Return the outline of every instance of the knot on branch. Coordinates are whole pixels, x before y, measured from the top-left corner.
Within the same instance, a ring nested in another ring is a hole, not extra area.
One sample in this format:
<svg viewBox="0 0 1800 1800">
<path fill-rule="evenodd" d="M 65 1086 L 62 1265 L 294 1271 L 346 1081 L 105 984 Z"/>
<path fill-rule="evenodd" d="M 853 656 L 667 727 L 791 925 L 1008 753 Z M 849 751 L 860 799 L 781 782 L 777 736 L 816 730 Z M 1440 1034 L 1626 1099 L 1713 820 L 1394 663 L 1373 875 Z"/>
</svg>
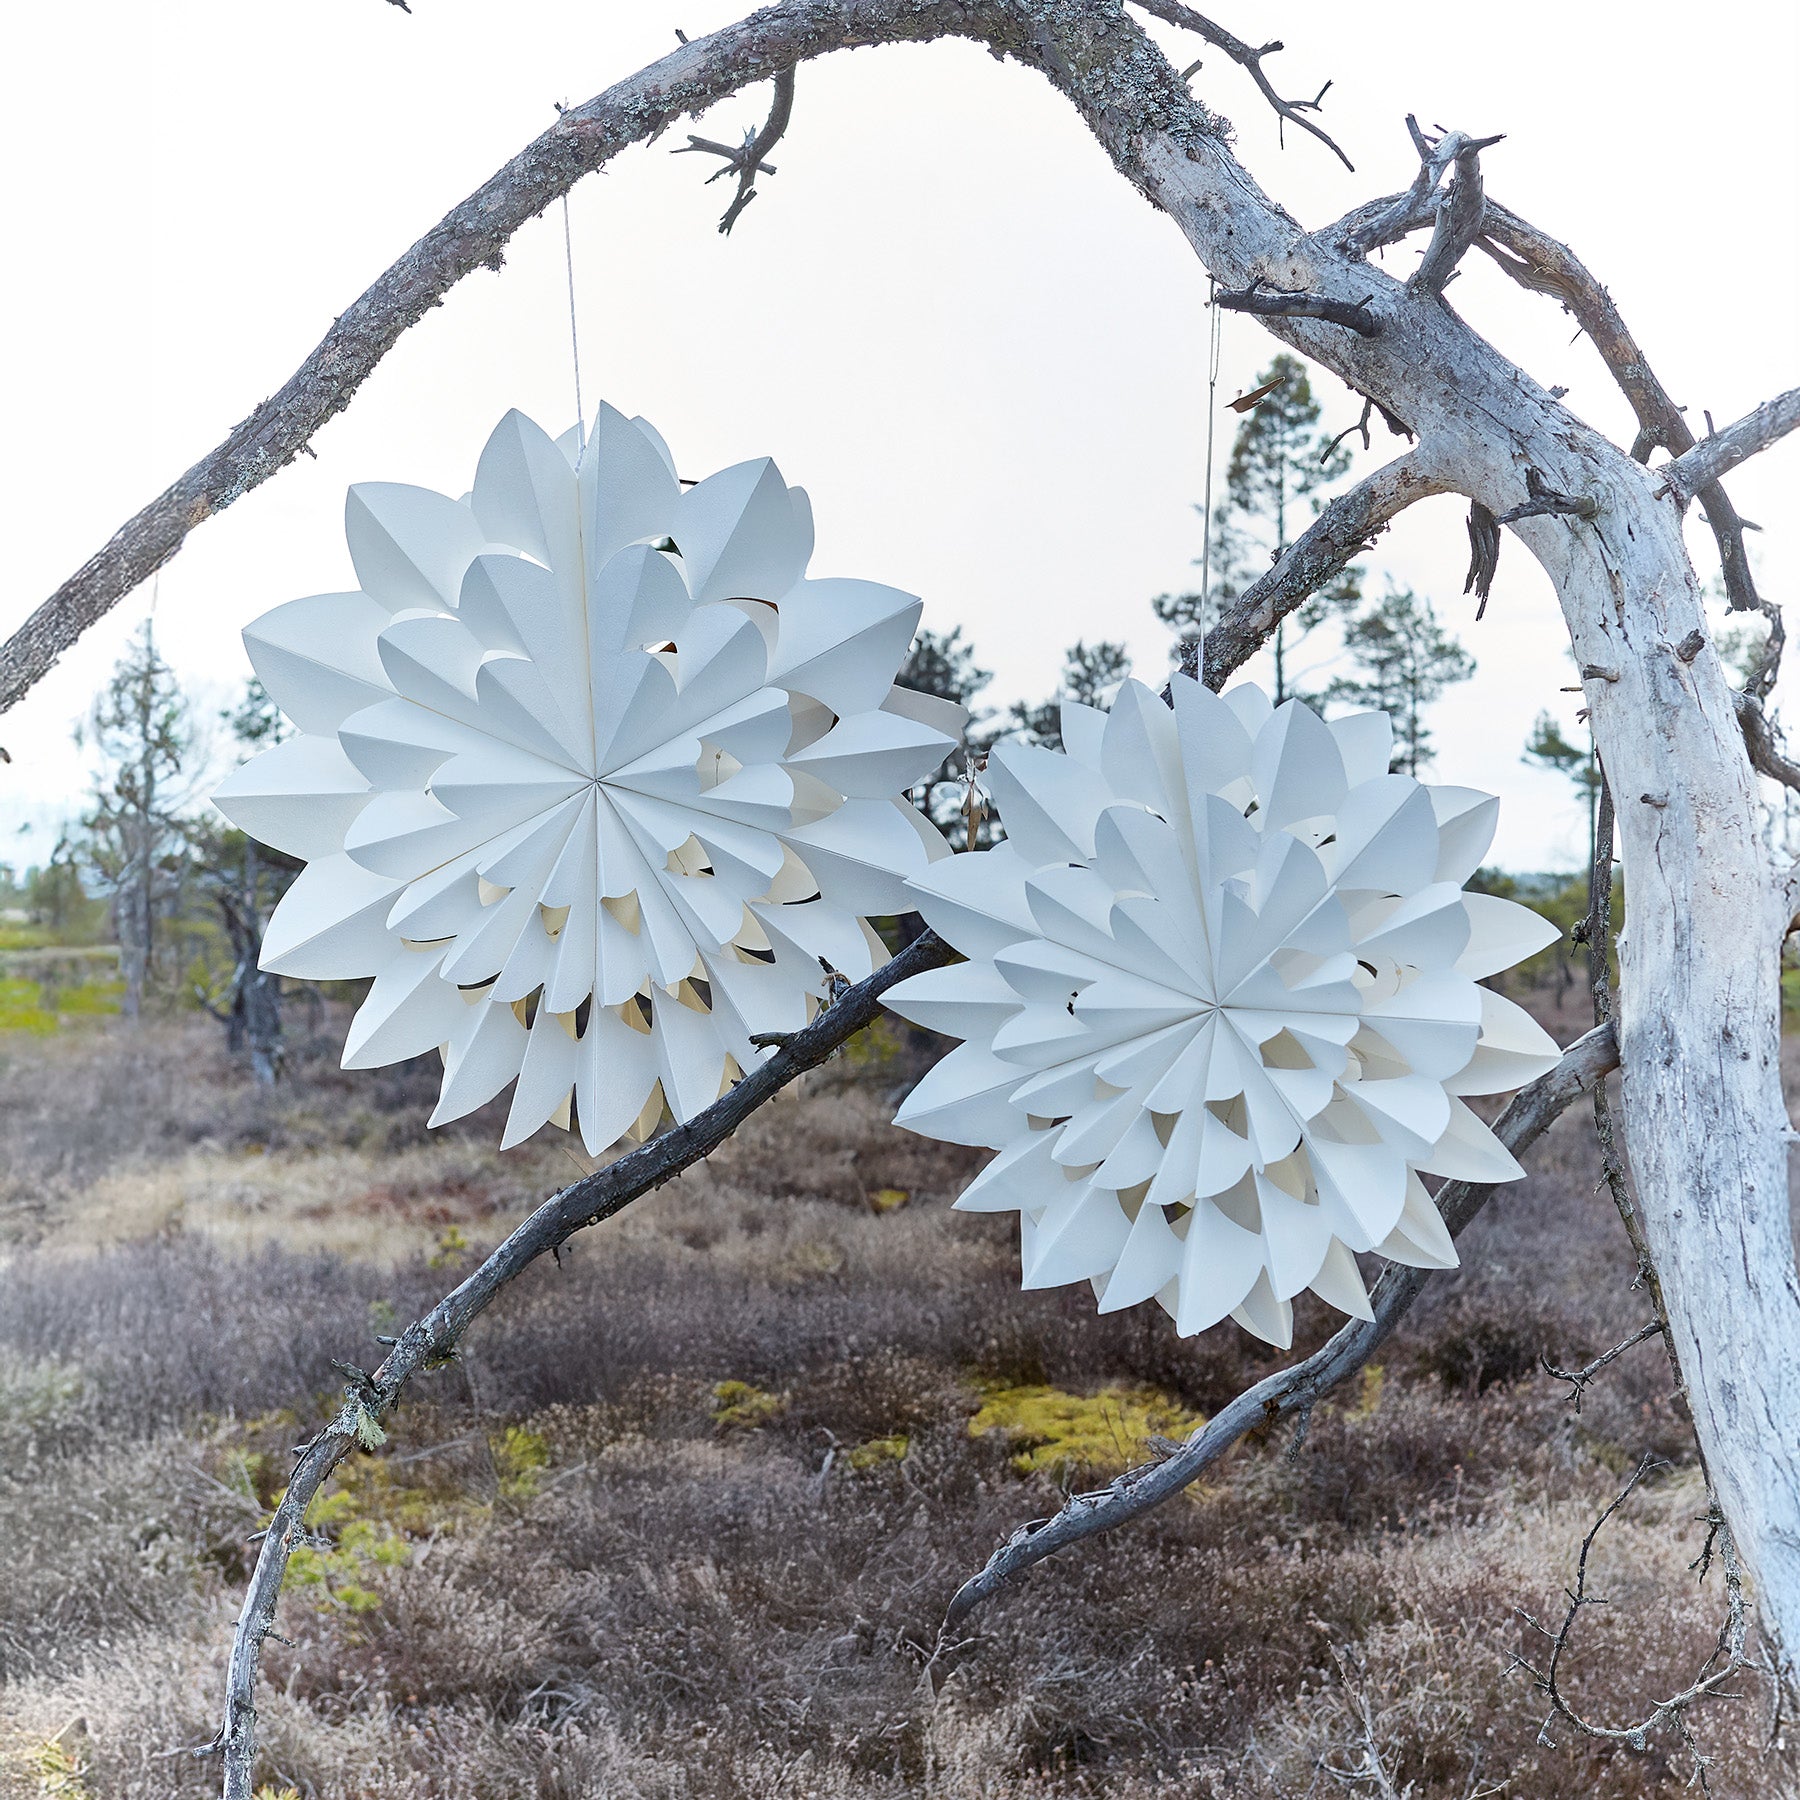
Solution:
<svg viewBox="0 0 1800 1800">
<path fill-rule="evenodd" d="M 1339 325 L 1370 339 L 1380 334 L 1381 322 L 1369 308 L 1373 293 L 1353 302 L 1301 290 L 1284 290 L 1272 287 L 1257 277 L 1246 290 L 1217 292 L 1213 301 L 1218 306 L 1259 316 L 1302 317 L 1316 318 Z"/>
<path fill-rule="evenodd" d="M 1527 501 L 1498 516 L 1497 524 L 1503 525 L 1513 523 L 1528 517 L 1544 515 L 1566 515 L 1592 521 L 1599 513 L 1599 502 L 1592 497 L 1566 495 L 1549 488 L 1533 467 L 1526 470 Z"/>
</svg>

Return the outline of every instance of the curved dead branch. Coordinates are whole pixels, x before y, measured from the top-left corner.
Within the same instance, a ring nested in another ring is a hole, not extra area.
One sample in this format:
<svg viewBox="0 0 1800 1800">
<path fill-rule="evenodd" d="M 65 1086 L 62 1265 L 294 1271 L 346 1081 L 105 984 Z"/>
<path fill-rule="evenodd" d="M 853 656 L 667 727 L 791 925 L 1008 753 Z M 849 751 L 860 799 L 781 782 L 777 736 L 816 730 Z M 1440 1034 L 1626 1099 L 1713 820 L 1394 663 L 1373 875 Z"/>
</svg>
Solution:
<svg viewBox="0 0 1800 1800">
<path fill-rule="evenodd" d="M 1478 246 L 1520 285 L 1558 299 L 1586 333 L 1629 402 L 1638 421 L 1639 435 L 1632 453 L 1642 462 L 1659 446 L 1678 459 L 1697 442 L 1682 413 L 1656 376 L 1609 294 L 1568 248 L 1493 201 L 1488 201 Z M 1742 539 L 1746 525 L 1717 481 L 1698 488 L 1698 498 L 1718 544 L 1729 605 L 1735 610 L 1755 610 L 1761 606 Z"/>
<path fill-rule="evenodd" d="M 1563 1666 L 1581 1610 L 1607 1603 L 1588 1591 L 1589 1560 L 1600 1532 L 1658 1461 L 1647 1453 L 1613 1500 L 1603 1510 L 1583 1538 L 1578 1554 L 1575 1586 L 1566 1590 L 1567 1609 L 1554 1631 L 1521 1609 L 1520 1616 L 1528 1627 L 1550 1642 L 1550 1655 L 1542 1667 L 1516 1654 L 1512 1664 L 1532 1676 L 1534 1684 L 1549 1702 L 1550 1711 L 1539 1731 L 1538 1742 L 1554 1748 L 1549 1727 L 1560 1717 L 1583 1736 L 1645 1750 L 1654 1731 L 1672 1725 L 1694 1761 L 1696 1785 L 1710 1793 L 1705 1776 L 1709 1760 L 1700 1750 L 1686 1716 L 1701 1701 L 1730 1697 L 1726 1686 L 1747 1668 L 1759 1666 L 1746 1652 L 1748 1621 L 1741 1567 L 1730 1532 L 1714 1502 L 1707 1515 L 1708 1535 L 1700 1557 L 1692 1567 L 1704 1575 L 1716 1547 L 1723 1567 L 1726 1590 L 1726 1617 L 1714 1647 L 1693 1681 L 1680 1693 L 1653 1703 L 1645 1718 L 1622 1726 L 1603 1725 L 1582 1714 L 1562 1687 Z"/>
<path fill-rule="evenodd" d="M 1406 507 L 1449 488 L 1427 446 L 1421 445 L 1378 469 L 1331 502 L 1267 573 L 1243 590 L 1205 637 L 1204 683 L 1216 691 L 1273 635 L 1277 625 L 1366 550 L 1373 539 Z M 1190 676 L 1199 672 L 1200 640 L 1196 637 L 1183 644 L 1180 669 Z"/>
<path fill-rule="evenodd" d="M 469 1326 L 531 1263 L 706 1157 L 730 1136 L 749 1114 L 804 1072 L 819 1065 L 881 1012 L 881 997 L 896 981 L 957 959 L 955 951 L 928 930 L 868 979 L 848 989 L 809 1025 L 789 1035 L 771 1055 L 708 1109 L 547 1199 L 470 1275 L 400 1336 L 373 1374 L 348 1368 L 344 1402 L 332 1420 L 298 1452 L 299 1460 L 266 1532 L 232 1638 L 223 1721 L 218 1735 L 194 1755 L 224 1754 L 224 1800 L 251 1800 L 256 1749 L 256 1690 L 263 1640 L 273 1632 L 277 1600 L 292 1550 L 308 1539 L 304 1513 L 338 1464 L 360 1446 L 372 1449 L 382 1441 L 381 1419 L 392 1412 L 409 1380 L 450 1361 Z"/>
<path fill-rule="evenodd" d="M 1248 1388 L 1163 1460 L 1129 1470 L 1103 1489 L 1070 1496 L 1051 1519 L 1019 1528 L 956 1593 L 947 1609 L 935 1661 L 955 1657 L 955 1633 L 973 1611 L 1027 1568 L 1072 1545 L 1139 1516 L 1188 1487 L 1249 1432 L 1294 1417 L 1305 1419 L 1321 1398 L 1362 1369 L 1399 1322 L 1431 1277 L 1431 1271 L 1389 1264 L 1371 1292 L 1372 1319 L 1353 1321 L 1309 1358 Z M 1617 1041 L 1611 1025 L 1596 1028 L 1570 1047 L 1555 1068 L 1519 1092 L 1493 1128 L 1515 1156 L 1532 1145 L 1580 1094 L 1592 1091 L 1618 1063 Z M 1493 1194 L 1493 1186 L 1447 1180 L 1435 1198 L 1450 1232 L 1459 1233 Z"/>
</svg>

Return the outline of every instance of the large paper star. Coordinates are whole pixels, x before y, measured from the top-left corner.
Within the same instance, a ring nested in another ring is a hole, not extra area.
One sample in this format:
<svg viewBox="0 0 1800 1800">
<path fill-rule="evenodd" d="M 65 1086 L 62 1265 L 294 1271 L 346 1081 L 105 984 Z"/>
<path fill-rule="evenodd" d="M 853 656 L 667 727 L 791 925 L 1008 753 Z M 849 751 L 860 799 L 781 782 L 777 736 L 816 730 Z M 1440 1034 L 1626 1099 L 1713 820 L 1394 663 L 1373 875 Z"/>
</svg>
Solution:
<svg viewBox="0 0 1800 1800">
<path fill-rule="evenodd" d="M 1557 1047 L 1523 1010 L 1477 983 L 1555 940 L 1556 930 L 1530 909 L 1462 889 L 1490 843 L 1499 804 L 1490 796 L 1388 773 L 1392 734 L 1385 714 L 1364 713 L 1328 723 L 1297 701 L 1277 708 L 1253 685 L 1217 697 L 1189 677 L 1175 678 L 1172 708 L 1136 681 L 1125 685 L 1110 715 L 1077 705 L 1063 708 L 1064 753 L 1013 744 L 995 749 L 986 776 L 1008 839 L 997 848 L 940 862 L 910 883 L 926 920 L 971 960 L 899 983 L 886 1002 L 906 1018 L 965 1040 L 924 1079 L 897 1115 L 916 1132 L 999 1151 L 956 1204 L 967 1210 L 1019 1212 L 1027 1287 L 1091 1280 L 1106 1312 L 1155 1297 L 1187 1335 L 1231 1315 L 1261 1338 L 1291 1342 L 1291 1298 L 1307 1287 L 1344 1311 L 1370 1316 L 1354 1251 L 1423 1266 L 1454 1266 L 1455 1251 L 1419 1172 L 1503 1182 L 1523 1171 L 1462 1098 L 1514 1088 L 1555 1064 Z"/>
<path fill-rule="evenodd" d="M 468 1113 L 516 1078 L 505 1143 L 573 1115 L 590 1151 L 706 1106 L 753 1060 L 750 1035 L 798 1028 L 824 995 L 828 968 L 860 980 L 885 953 L 862 915 L 904 909 L 903 877 L 949 851 L 902 796 L 956 741 L 962 710 L 893 685 L 921 609 L 914 597 L 864 581 L 807 578 L 813 531 L 808 501 L 766 459 L 730 467 L 684 492 L 656 431 L 605 406 L 583 450 L 511 412 L 491 436 L 466 499 L 388 483 L 351 489 L 345 526 L 360 590 L 296 600 L 263 616 L 244 635 L 258 676 L 301 734 L 252 760 L 217 790 L 219 808 L 253 836 L 309 861 L 269 924 L 262 966 L 305 978 L 375 977 L 346 1041 L 345 1066 L 370 1067 L 441 1048 L 446 1067 L 433 1125 Z"/>
</svg>

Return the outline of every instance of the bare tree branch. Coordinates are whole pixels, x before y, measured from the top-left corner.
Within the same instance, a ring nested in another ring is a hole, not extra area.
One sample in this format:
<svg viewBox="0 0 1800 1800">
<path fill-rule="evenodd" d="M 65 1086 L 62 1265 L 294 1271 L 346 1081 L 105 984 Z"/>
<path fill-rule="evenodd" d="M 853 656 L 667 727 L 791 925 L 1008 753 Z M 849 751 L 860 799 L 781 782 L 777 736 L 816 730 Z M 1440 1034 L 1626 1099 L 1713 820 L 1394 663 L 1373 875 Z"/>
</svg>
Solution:
<svg viewBox="0 0 1800 1800">
<path fill-rule="evenodd" d="M 1488 201 L 1478 246 L 1521 286 L 1556 297 L 1580 324 L 1624 393 L 1638 421 L 1639 435 L 1632 454 L 1641 462 L 1659 445 L 1676 459 L 1694 447 L 1696 441 L 1681 412 L 1653 372 L 1609 294 L 1569 249 L 1495 202 Z M 1743 543 L 1745 525 L 1722 488 L 1716 482 L 1698 489 L 1698 497 L 1719 548 L 1728 601 L 1733 610 L 1755 610 L 1761 606 Z"/>
<path fill-rule="evenodd" d="M 1283 43 L 1275 40 L 1254 48 L 1178 0 L 1135 0 L 1144 10 L 1174 26 L 1192 31 L 1247 69 L 1258 87 L 1281 121 L 1292 122 L 1318 139 L 1336 154 L 1347 169 L 1354 170 L 1354 165 L 1338 144 L 1306 115 L 1320 111 L 1323 99 L 1332 83 L 1328 81 L 1313 100 L 1288 101 L 1278 95 L 1262 70 L 1262 58 L 1284 50 Z"/>
<path fill-rule="evenodd" d="M 1447 171 L 1468 151 L 1476 153 L 1500 139 L 1471 140 L 1457 130 L 1434 138 L 1420 127 L 1415 115 L 1407 114 L 1406 126 L 1420 161 L 1419 171 L 1406 192 L 1365 202 L 1318 235 L 1351 257 L 1364 258 L 1371 252 L 1439 221 L 1442 209 L 1437 187 Z"/>
<path fill-rule="evenodd" d="M 1800 389 L 1792 389 L 1762 404 L 1736 423 L 1706 438 L 1658 470 L 1669 494 L 1682 506 L 1740 464 L 1800 426 Z"/>
<path fill-rule="evenodd" d="M 1486 201 L 1480 165 L 1480 151 L 1502 140 L 1498 136 L 1472 140 L 1461 133 L 1449 133 L 1431 147 L 1432 160 L 1422 173 L 1431 171 L 1440 158 L 1454 163 L 1456 176 L 1437 204 L 1435 229 L 1429 246 L 1407 285 L 1412 292 L 1440 295 L 1481 229 Z M 1408 124 L 1419 141 L 1416 123 L 1409 115 Z"/>
<path fill-rule="evenodd" d="M 723 166 L 707 179 L 709 183 L 731 173 L 738 177 L 737 192 L 720 221 L 719 232 L 728 236 L 734 223 L 755 195 L 754 180 L 758 173 L 774 176 L 776 168 L 763 160 L 784 134 L 791 120 L 795 86 L 795 71 L 790 67 L 776 74 L 770 114 L 760 130 L 747 133 L 741 146 L 732 146 L 691 135 L 686 146 L 674 154 L 701 152 L 724 157 Z"/>
<path fill-rule="evenodd" d="M 676 50 L 583 104 L 570 109 L 427 232 L 350 306 L 278 392 L 254 409 L 224 440 L 127 522 L 0 646 L 0 713 L 12 708 L 86 630 L 176 554 L 192 530 L 288 465 L 353 395 L 398 339 L 476 268 L 498 270 L 511 237 L 583 176 L 604 166 L 629 145 L 654 139 L 682 116 L 698 115 L 739 89 L 773 78 L 803 60 L 859 45 L 965 35 L 1042 68 L 1081 104 L 1080 81 L 1020 0 L 783 0 Z M 1194 138 L 1223 130 L 1157 56 L 1144 81 L 1153 86 L 1163 128 Z M 1086 114 L 1102 142 L 1123 168 L 1130 152 L 1131 122 L 1115 108 L 1111 117 Z M 1096 34 L 1118 22 L 1076 16 L 1069 32 Z"/>
<path fill-rule="evenodd" d="M 1560 1625 L 1552 1630 L 1521 1610 L 1526 1625 L 1550 1642 L 1550 1656 L 1542 1668 L 1517 1655 L 1513 1664 L 1530 1674 L 1552 1709 L 1540 1729 L 1538 1743 L 1554 1747 L 1549 1728 L 1559 1716 L 1586 1737 L 1647 1749 L 1652 1732 L 1672 1724 L 1694 1761 L 1696 1782 L 1705 1793 L 1707 1761 L 1693 1736 L 1685 1715 L 1701 1700 L 1731 1697 L 1724 1686 L 1754 1662 L 1744 1654 L 1748 1624 L 1741 1568 L 1730 1532 L 1715 1504 L 1708 1513 L 1708 1538 L 1694 1567 L 1704 1572 L 1716 1544 L 1724 1570 L 1728 1610 L 1716 1644 L 1693 1682 L 1680 1693 L 1655 1703 L 1644 1719 L 1617 1727 L 1595 1723 L 1579 1713 L 1561 1688 L 1560 1675 L 1576 1622 L 1583 1608 L 1606 1603 L 1588 1592 L 1589 1560 L 1600 1532 L 1658 1461 L 1647 1453 L 1614 1499 L 1605 1507 L 1581 1542 L 1574 1588 L 1567 1590 L 1568 1605 Z"/>
<path fill-rule="evenodd" d="M 1540 1363 L 1546 1374 L 1554 1379 L 1568 1383 L 1570 1387 L 1569 1401 L 1573 1411 L 1579 1414 L 1586 1389 L 1604 1368 L 1635 1346 L 1663 1332 L 1666 1328 L 1660 1320 L 1652 1319 L 1628 1337 L 1577 1371 L 1564 1370 L 1550 1363 L 1547 1354 L 1540 1357 Z"/>
<path fill-rule="evenodd" d="M 852 987 L 709 1108 L 546 1200 L 482 1264 L 426 1315 L 407 1328 L 372 1375 L 346 1366 L 345 1401 L 331 1421 L 298 1452 L 299 1461 L 267 1530 L 233 1635 L 223 1722 L 216 1737 L 193 1754 L 225 1756 L 225 1800 L 250 1800 L 256 1748 L 256 1690 L 262 1642 L 270 1635 L 283 1576 L 293 1549 L 306 1540 L 305 1512 L 336 1466 L 359 1446 L 372 1449 L 382 1441 L 381 1420 L 392 1411 L 409 1380 L 446 1364 L 473 1321 L 533 1262 L 585 1228 L 596 1225 L 713 1152 L 757 1108 L 806 1070 L 816 1067 L 880 1014 L 882 994 L 909 975 L 957 960 L 953 950 L 928 930 L 864 982 Z"/>
<path fill-rule="evenodd" d="M 1024 1570 L 1071 1545 L 1141 1515 L 1186 1488 L 1250 1431 L 1296 1415 L 1304 1418 L 1323 1396 L 1360 1370 L 1391 1333 L 1429 1280 L 1432 1272 L 1393 1264 L 1386 1268 L 1370 1295 L 1374 1319 L 1352 1321 L 1311 1357 L 1248 1388 L 1161 1461 L 1132 1468 L 1101 1490 L 1072 1495 L 1051 1519 L 1020 1527 L 952 1597 L 939 1637 L 939 1657 L 954 1656 L 956 1631 L 974 1610 Z M 1515 1155 L 1532 1145 L 1579 1094 L 1594 1090 L 1617 1064 L 1617 1040 L 1610 1025 L 1594 1029 L 1567 1050 L 1556 1067 L 1518 1093 L 1492 1129 Z M 1447 1180 L 1436 1194 L 1437 1203 L 1451 1233 L 1459 1233 L 1490 1198 L 1492 1186 Z"/>
<path fill-rule="evenodd" d="M 1267 641 L 1280 621 L 1351 563 L 1398 513 L 1417 501 L 1450 489 L 1423 445 L 1375 471 L 1331 502 L 1270 570 L 1240 593 L 1222 618 L 1206 633 L 1204 682 L 1215 691 Z M 1191 676 L 1199 672 L 1200 639 L 1195 638 L 1183 645 L 1180 671 Z"/>
<path fill-rule="evenodd" d="M 1762 707 L 1752 694 L 1745 692 L 1733 696 L 1751 764 L 1761 774 L 1775 780 L 1788 788 L 1800 791 L 1800 766 L 1783 755 L 1775 744 L 1771 728 Z"/>
<path fill-rule="evenodd" d="M 1213 303 L 1219 307 L 1265 317 L 1315 318 L 1341 325 L 1365 337 L 1379 336 L 1381 322 L 1368 308 L 1369 294 L 1353 302 L 1321 294 L 1267 288 L 1259 281 L 1240 291 L 1220 291 L 1215 294 Z"/>
</svg>

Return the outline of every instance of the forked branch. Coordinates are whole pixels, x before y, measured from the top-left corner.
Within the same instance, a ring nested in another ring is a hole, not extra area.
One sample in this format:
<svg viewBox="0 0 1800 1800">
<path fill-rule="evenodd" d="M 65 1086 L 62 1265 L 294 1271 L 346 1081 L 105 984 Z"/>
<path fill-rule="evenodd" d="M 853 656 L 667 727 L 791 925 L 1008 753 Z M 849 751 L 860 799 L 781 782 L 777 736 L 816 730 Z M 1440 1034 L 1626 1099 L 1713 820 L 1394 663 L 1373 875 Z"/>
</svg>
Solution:
<svg viewBox="0 0 1800 1800">
<path fill-rule="evenodd" d="M 879 1014 L 885 990 L 911 974 L 953 962 L 957 953 L 928 930 L 864 982 L 848 988 L 811 1023 L 795 1033 L 711 1107 L 544 1201 L 471 1275 L 401 1335 L 372 1375 L 349 1369 L 343 1404 L 330 1422 L 305 1446 L 265 1535 L 233 1635 L 222 1729 L 194 1754 L 225 1756 L 224 1800 L 251 1800 L 256 1746 L 256 1691 L 263 1640 L 272 1633 L 278 1596 L 292 1551 L 307 1540 L 305 1511 L 338 1464 L 360 1446 L 370 1449 L 382 1441 L 381 1420 L 392 1411 L 408 1381 L 451 1360 L 470 1325 L 531 1263 L 706 1157 L 730 1136 L 749 1114 L 808 1069 L 815 1068 Z"/>
<path fill-rule="evenodd" d="M 742 145 L 734 146 L 692 135 L 678 154 L 697 152 L 716 155 L 724 159 L 722 166 L 707 178 L 708 183 L 735 173 L 738 183 L 736 194 L 721 218 L 718 232 L 728 236 L 738 217 L 757 194 L 753 183 L 758 173 L 774 176 L 776 168 L 763 160 L 783 136 L 791 120 L 795 88 L 795 71 L 791 67 L 776 74 L 770 113 L 761 129 L 747 132 Z"/>
<path fill-rule="evenodd" d="M 1434 137 L 1424 131 L 1411 113 L 1405 121 L 1421 166 L 1406 192 L 1366 202 L 1319 235 L 1352 257 L 1366 257 L 1373 251 L 1443 219 L 1443 201 L 1438 190 L 1443 177 L 1467 154 L 1478 177 L 1478 152 L 1501 139 L 1472 140 L 1458 130 Z M 1465 241 L 1457 257 L 1468 249 Z"/>
<path fill-rule="evenodd" d="M 1425 138 L 1410 115 L 1407 122 L 1422 155 L 1422 174 L 1429 174 L 1434 186 L 1439 168 L 1446 162 L 1454 164 L 1455 176 L 1437 204 L 1435 229 L 1430 244 L 1408 284 L 1412 292 L 1440 295 L 1480 231 L 1485 211 L 1485 193 L 1480 164 L 1480 151 L 1502 140 L 1497 136 L 1474 140 L 1457 131 L 1436 140 Z"/>
<path fill-rule="evenodd" d="M 1573 1412 L 1580 1414 L 1586 1389 L 1607 1366 L 1634 1347 L 1664 1332 L 1665 1327 L 1661 1319 L 1652 1319 L 1622 1341 L 1579 1369 L 1567 1370 L 1551 1364 L 1547 1354 L 1540 1357 L 1540 1364 L 1547 1376 L 1569 1384 L 1569 1404 Z"/>
<path fill-rule="evenodd" d="M 1020 1527 L 953 1596 L 940 1633 L 938 1657 L 954 1656 L 955 1634 L 973 1611 L 1024 1570 L 1071 1545 L 1137 1517 L 1190 1486 L 1250 1431 L 1293 1417 L 1306 1417 L 1321 1398 L 1361 1370 L 1391 1333 L 1430 1279 L 1431 1271 L 1390 1264 L 1370 1295 L 1374 1318 L 1350 1322 L 1313 1356 L 1248 1388 L 1161 1461 L 1132 1468 L 1101 1490 L 1071 1495 L 1051 1519 Z M 1618 1063 L 1617 1040 L 1610 1025 L 1590 1032 L 1566 1051 L 1557 1066 L 1516 1095 L 1492 1129 L 1515 1156 L 1533 1144 L 1578 1095 L 1593 1090 Z M 1450 1232 L 1458 1234 L 1488 1201 L 1492 1186 L 1447 1180 L 1435 1198 Z"/>
<path fill-rule="evenodd" d="M 1312 100 L 1286 100 L 1276 92 L 1262 68 L 1262 59 L 1283 50 L 1282 41 L 1272 41 L 1255 48 L 1178 0 L 1135 0 L 1142 9 L 1165 22 L 1195 33 L 1246 69 L 1282 123 L 1292 122 L 1325 144 L 1353 172 L 1354 165 L 1339 145 L 1307 115 L 1318 113 L 1332 83 L 1328 80 Z"/>
</svg>

